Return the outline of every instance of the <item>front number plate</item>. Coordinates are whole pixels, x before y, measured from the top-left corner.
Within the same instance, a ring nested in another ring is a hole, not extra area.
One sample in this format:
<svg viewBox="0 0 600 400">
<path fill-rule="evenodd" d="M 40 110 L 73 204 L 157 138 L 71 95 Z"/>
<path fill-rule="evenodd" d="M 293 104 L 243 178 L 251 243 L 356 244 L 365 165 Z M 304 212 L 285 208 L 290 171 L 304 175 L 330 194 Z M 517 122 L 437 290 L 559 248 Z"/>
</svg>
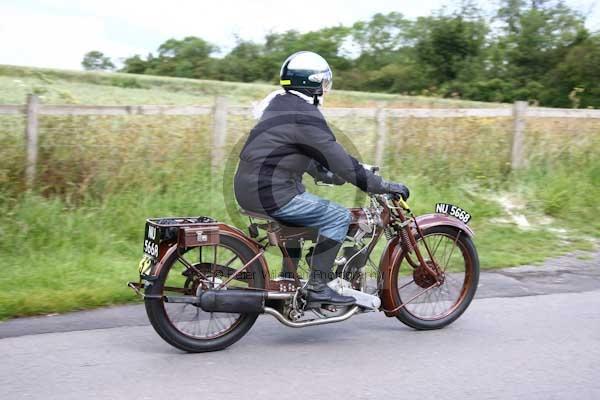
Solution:
<svg viewBox="0 0 600 400">
<path fill-rule="evenodd" d="M 451 204 L 443 203 L 437 203 L 435 209 L 435 213 L 441 213 L 449 215 L 456 218 L 466 224 L 470 221 L 472 215 L 465 210 L 457 206 Z"/>
</svg>

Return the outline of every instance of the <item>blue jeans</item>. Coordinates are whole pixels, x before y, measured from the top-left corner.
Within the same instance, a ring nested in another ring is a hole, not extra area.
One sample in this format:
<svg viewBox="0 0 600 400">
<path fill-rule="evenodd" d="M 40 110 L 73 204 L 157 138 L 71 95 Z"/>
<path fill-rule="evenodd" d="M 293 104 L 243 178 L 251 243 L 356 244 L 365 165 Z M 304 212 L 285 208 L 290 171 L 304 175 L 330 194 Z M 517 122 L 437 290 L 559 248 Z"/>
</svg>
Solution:
<svg viewBox="0 0 600 400">
<path fill-rule="evenodd" d="M 280 222 L 298 226 L 318 228 L 319 237 L 323 236 L 341 243 L 346 237 L 351 219 L 351 214 L 347 208 L 314 195 L 307 192 L 305 192 L 296 196 L 284 206 L 278 210 L 269 214 Z"/>
</svg>

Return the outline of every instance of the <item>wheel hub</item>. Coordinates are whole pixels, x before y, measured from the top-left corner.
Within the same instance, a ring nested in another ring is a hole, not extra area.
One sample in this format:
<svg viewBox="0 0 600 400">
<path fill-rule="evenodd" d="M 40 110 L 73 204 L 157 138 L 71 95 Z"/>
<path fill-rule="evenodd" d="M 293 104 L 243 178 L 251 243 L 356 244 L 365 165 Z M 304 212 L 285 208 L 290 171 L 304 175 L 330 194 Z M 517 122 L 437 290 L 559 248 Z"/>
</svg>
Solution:
<svg viewBox="0 0 600 400">
<path fill-rule="evenodd" d="M 413 278 L 415 283 L 422 288 L 428 288 L 437 283 L 436 277 L 432 275 L 429 271 L 422 266 L 419 266 L 413 270 Z M 436 265 L 430 260 L 426 261 L 426 263 L 429 268 L 434 271 L 439 271 Z M 443 283 L 443 274 L 439 273 L 439 284 Z"/>
<path fill-rule="evenodd" d="M 184 284 L 184 288 L 188 294 L 193 294 L 198 297 L 205 291 L 211 288 L 215 288 L 219 286 L 223 281 L 223 280 L 217 277 L 213 278 L 210 275 L 206 278 L 212 282 L 206 283 L 207 282 L 202 283 L 199 277 L 195 275 L 190 274 L 187 278 Z M 200 306 L 197 304 L 192 304 L 196 307 Z M 221 290 L 226 290 L 226 287 Z"/>
</svg>

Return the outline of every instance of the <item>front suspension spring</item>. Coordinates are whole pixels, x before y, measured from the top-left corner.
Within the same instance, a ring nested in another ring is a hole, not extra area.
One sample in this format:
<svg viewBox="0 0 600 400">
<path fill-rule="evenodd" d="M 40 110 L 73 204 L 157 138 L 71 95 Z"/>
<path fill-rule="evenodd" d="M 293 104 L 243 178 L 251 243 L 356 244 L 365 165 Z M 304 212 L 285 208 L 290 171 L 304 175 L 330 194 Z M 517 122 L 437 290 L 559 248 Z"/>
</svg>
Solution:
<svg viewBox="0 0 600 400">
<path fill-rule="evenodd" d="M 392 238 L 396 236 L 394 230 L 388 226 L 384 230 L 384 234 L 386 238 L 388 241 L 392 239 Z"/>
<path fill-rule="evenodd" d="M 405 250 L 409 253 L 413 251 L 413 246 L 409 238 L 408 234 L 407 229 L 411 229 L 406 226 L 405 227 L 401 227 L 400 230 L 401 243 Z"/>
</svg>

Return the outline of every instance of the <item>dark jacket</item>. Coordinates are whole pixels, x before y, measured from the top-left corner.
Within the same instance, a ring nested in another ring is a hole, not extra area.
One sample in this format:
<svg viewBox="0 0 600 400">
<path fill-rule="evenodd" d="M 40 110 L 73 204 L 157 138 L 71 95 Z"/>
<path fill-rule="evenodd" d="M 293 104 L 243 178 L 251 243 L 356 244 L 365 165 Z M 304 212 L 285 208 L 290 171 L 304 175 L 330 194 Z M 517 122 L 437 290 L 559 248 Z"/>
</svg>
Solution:
<svg viewBox="0 0 600 400">
<path fill-rule="evenodd" d="M 295 196 L 304 192 L 305 188 L 302 182 L 302 175 L 307 172 L 316 177 L 318 173 L 315 167 L 320 165 L 364 191 L 374 193 L 385 193 L 386 189 L 381 178 L 365 168 L 339 144 L 319 109 L 294 94 L 286 93 L 274 97 L 265 110 L 258 124 L 252 129 L 240 155 L 240 160 L 234 181 L 235 196 L 240 206 L 247 210 L 268 214 L 284 206 Z"/>
</svg>

